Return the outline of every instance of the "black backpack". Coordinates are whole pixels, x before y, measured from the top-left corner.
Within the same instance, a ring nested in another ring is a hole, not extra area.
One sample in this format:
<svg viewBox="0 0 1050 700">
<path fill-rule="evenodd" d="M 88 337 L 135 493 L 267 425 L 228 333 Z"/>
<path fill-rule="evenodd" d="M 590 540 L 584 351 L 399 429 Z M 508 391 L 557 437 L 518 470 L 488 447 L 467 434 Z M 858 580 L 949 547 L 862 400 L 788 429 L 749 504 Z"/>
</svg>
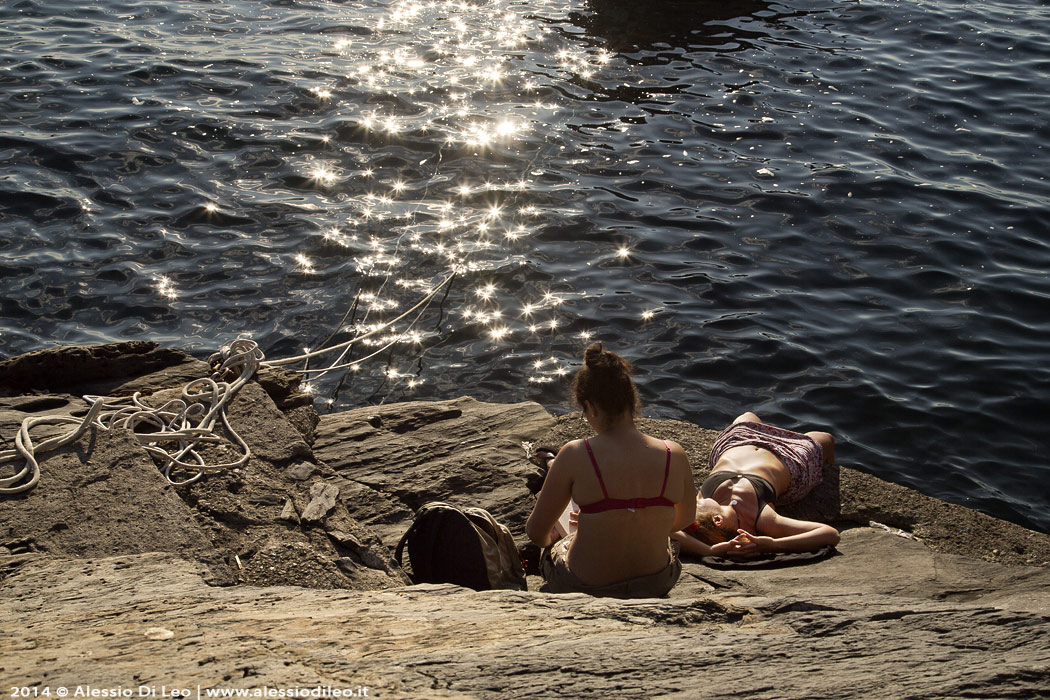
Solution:
<svg viewBox="0 0 1050 700">
<path fill-rule="evenodd" d="M 460 509 L 442 502 L 430 502 L 420 508 L 413 522 L 396 547 L 395 558 L 401 566 L 403 551 L 407 545 L 413 583 L 452 583 L 477 590 L 500 589 L 527 590 L 527 584 L 521 560 L 508 529 L 496 521 L 486 510 L 479 508 Z"/>
</svg>

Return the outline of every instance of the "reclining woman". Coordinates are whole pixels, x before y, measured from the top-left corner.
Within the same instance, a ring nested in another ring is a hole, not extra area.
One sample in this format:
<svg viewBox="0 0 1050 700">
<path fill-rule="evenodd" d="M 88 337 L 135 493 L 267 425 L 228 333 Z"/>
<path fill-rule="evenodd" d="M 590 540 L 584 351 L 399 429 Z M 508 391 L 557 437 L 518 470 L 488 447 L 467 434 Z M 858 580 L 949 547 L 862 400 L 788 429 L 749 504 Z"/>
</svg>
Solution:
<svg viewBox="0 0 1050 700">
<path fill-rule="evenodd" d="M 583 365 L 573 380 L 573 397 L 596 434 L 593 438 L 566 443 L 549 463 L 546 478 L 525 528 L 531 540 L 547 549 L 540 564 L 551 592 L 584 592 L 592 595 L 626 598 L 663 596 L 676 584 L 682 567 L 669 535 L 693 521 L 695 490 L 687 457 L 680 445 L 645 435 L 634 425 L 639 403 L 629 363 L 597 342 L 586 349 Z M 554 526 L 571 501 L 582 504 L 574 519 L 577 529 L 560 540 Z"/>
<path fill-rule="evenodd" d="M 710 457 L 711 472 L 702 485 L 696 501 L 695 520 L 688 528 L 672 535 L 684 552 L 701 556 L 753 557 L 766 553 L 810 551 L 839 543 L 839 532 L 830 525 L 784 517 L 776 512 L 775 507 L 800 500 L 821 481 L 823 465 L 831 465 L 834 459 L 834 439 L 830 434 L 816 431 L 802 434 L 765 424 L 753 412 L 739 415 L 716 439 Z"/>
</svg>

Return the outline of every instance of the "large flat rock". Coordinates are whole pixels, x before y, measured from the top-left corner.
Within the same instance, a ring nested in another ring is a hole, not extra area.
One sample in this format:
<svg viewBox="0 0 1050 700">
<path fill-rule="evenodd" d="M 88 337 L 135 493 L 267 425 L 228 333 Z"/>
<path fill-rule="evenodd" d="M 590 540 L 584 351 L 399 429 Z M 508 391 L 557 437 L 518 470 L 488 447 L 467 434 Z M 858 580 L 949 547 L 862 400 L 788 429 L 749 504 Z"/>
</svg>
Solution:
<svg viewBox="0 0 1050 700">
<path fill-rule="evenodd" d="M 866 582 L 857 574 L 835 581 L 846 569 L 886 570 L 884 554 L 899 542 L 893 535 L 872 531 L 843 539 L 843 567 L 831 568 L 832 559 L 802 568 L 810 572 L 801 581 L 750 573 L 752 584 L 707 595 L 630 601 L 530 592 L 475 592 L 447 585 L 410 586 L 378 591 L 325 591 L 286 587 L 207 587 L 198 567 L 168 554 L 146 554 L 84 561 L 30 560 L 0 584 L 4 610 L 3 671 L 9 685 L 79 686 L 193 686 L 233 688 L 368 687 L 368 697 L 546 698 L 667 697 L 817 698 L 1039 698 L 1050 682 L 1050 618 L 1046 613 L 1050 576 L 1047 571 L 999 566 L 998 600 L 940 597 L 908 583 L 908 578 L 929 579 L 946 556 L 917 549 L 904 556 L 895 581 Z M 948 586 L 952 576 L 934 573 Z M 888 548 L 871 547 L 882 539 Z"/>
<path fill-rule="evenodd" d="M 836 552 L 826 559 L 723 568 L 686 560 L 681 580 L 667 598 L 631 602 L 542 593 L 534 576 L 527 592 L 475 592 L 451 586 L 410 586 L 389 553 L 421 504 L 434 499 L 487 508 L 522 542 L 538 473 L 526 460 L 522 442 L 553 446 L 588 434 L 577 414 L 554 418 L 536 403 L 492 404 L 465 398 L 361 408 L 317 419 L 292 373 L 267 371 L 232 400 L 228 418 L 253 452 L 248 464 L 181 487 L 169 486 L 131 432 L 91 430 L 75 443 L 44 457 L 36 490 L 0 498 L 0 676 L 12 686 L 77 687 L 304 688 L 368 689 L 367 697 L 410 698 L 598 697 L 895 698 L 1036 698 L 1050 685 L 1050 538 L 839 465 L 825 471 L 823 485 L 789 512 L 834 522 L 844 533 Z M 122 393 L 140 389 L 149 401 L 162 401 L 206 366 L 136 344 L 125 375 L 113 348 L 46 353 Z M 82 414 L 84 386 L 33 381 L 36 392 L 0 399 L 0 426 L 6 439 L 24 416 Z M 682 443 L 700 481 L 715 433 L 685 422 L 642 420 L 643 430 Z M 50 377 L 40 356 L 6 365 Z M 237 452 L 230 441 L 211 450 Z"/>
<path fill-rule="evenodd" d="M 1050 570 L 1044 567 L 1012 566 L 976 560 L 960 555 L 935 552 L 922 542 L 875 527 L 854 526 L 844 530 L 836 554 L 828 559 L 803 564 L 764 568 L 713 569 L 696 562 L 686 561 L 682 579 L 670 596 L 712 596 L 719 600 L 764 607 L 763 599 L 778 600 L 787 595 L 810 597 L 868 594 L 933 601 L 975 604 L 1028 612 L 1050 618 Z"/>
<path fill-rule="evenodd" d="M 411 521 L 412 514 L 427 501 L 438 500 L 458 505 L 483 507 L 520 536 L 524 532 L 524 523 L 532 506 L 527 480 L 536 470 L 526 459 L 522 443 L 543 434 L 554 425 L 554 418 L 536 403 L 499 404 L 480 402 L 468 396 L 448 401 L 413 402 L 356 409 L 322 417 L 313 447 L 316 457 L 335 472 L 345 506 L 353 516 L 375 529 L 389 546 L 393 546 Z"/>
<path fill-rule="evenodd" d="M 35 489 L 0 501 L 0 544 L 12 549 L 47 552 L 55 555 L 97 557 L 124 553 L 163 552 L 175 553 L 215 565 L 221 561 L 220 555 L 208 542 L 191 511 L 162 476 L 151 459 L 129 432 L 91 429 L 77 442 L 48 454 L 42 463 L 40 484 Z M 223 572 L 212 572 L 219 582 L 227 580 Z"/>
</svg>

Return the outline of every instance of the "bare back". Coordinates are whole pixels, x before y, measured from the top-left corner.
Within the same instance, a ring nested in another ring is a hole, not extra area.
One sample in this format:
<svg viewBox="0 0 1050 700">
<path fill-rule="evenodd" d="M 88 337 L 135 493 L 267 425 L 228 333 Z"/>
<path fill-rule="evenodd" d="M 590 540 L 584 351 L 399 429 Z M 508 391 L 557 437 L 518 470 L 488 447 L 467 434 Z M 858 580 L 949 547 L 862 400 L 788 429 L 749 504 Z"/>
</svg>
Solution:
<svg viewBox="0 0 1050 700">
<path fill-rule="evenodd" d="M 583 441 L 568 443 L 559 455 L 559 461 L 564 456 L 570 477 L 573 500 L 583 507 L 599 503 L 606 499 L 644 499 L 662 496 L 675 505 L 656 505 L 634 508 L 616 508 L 594 513 L 580 512 L 578 529 L 568 553 L 568 565 L 575 575 L 588 585 L 603 585 L 657 572 L 668 564 L 668 534 L 674 531 L 680 503 L 692 508 L 691 474 L 685 454 L 679 446 L 672 444 L 668 464 L 668 448 L 662 441 L 635 431 L 624 435 L 601 434 L 589 440 L 597 472 Z"/>
</svg>

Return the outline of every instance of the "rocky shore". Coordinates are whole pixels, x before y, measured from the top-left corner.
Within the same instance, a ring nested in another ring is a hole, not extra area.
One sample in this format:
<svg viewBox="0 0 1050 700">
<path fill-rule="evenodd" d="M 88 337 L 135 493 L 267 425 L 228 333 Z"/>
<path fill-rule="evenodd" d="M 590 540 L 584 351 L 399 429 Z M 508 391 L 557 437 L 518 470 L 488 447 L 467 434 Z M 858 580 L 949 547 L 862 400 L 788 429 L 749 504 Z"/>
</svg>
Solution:
<svg viewBox="0 0 1050 700">
<path fill-rule="evenodd" d="M 823 486 L 789 513 L 829 521 L 842 529 L 842 541 L 830 558 L 725 568 L 687 560 L 681 581 L 666 599 L 622 601 L 543 593 L 540 578 L 529 576 L 529 592 L 473 591 L 447 585 L 413 586 L 390 555 L 419 505 L 432 500 L 485 507 L 521 541 L 539 475 L 521 444 L 556 445 L 586 433 L 578 414 L 554 417 L 536 403 L 489 404 L 468 397 L 362 408 L 318 417 L 292 372 L 264 370 L 232 399 L 228 419 L 253 452 L 248 464 L 184 486 L 171 486 L 130 431 L 90 429 L 78 441 L 42 456 L 40 484 L 28 492 L 0 497 L 0 673 L 5 691 L 26 686 L 34 697 L 93 688 L 139 694 L 165 689 L 269 689 L 276 698 L 311 692 L 313 697 L 456 698 L 536 697 L 949 698 L 1047 697 L 1050 677 L 1050 537 L 840 466 L 827 470 Z M 120 396 L 136 391 L 156 402 L 209 371 L 207 364 L 175 350 L 136 342 L 41 351 L 0 362 L 0 448 L 7 449 L 27 416 L 86 415 L 85 394 Z M 701 481 L 714 432 L 683 422 L 645 420 L 644 430 L 683 444 Z M 65 431 L 69 426 L 42 426 L 33 441 Z"/>
</svg>

